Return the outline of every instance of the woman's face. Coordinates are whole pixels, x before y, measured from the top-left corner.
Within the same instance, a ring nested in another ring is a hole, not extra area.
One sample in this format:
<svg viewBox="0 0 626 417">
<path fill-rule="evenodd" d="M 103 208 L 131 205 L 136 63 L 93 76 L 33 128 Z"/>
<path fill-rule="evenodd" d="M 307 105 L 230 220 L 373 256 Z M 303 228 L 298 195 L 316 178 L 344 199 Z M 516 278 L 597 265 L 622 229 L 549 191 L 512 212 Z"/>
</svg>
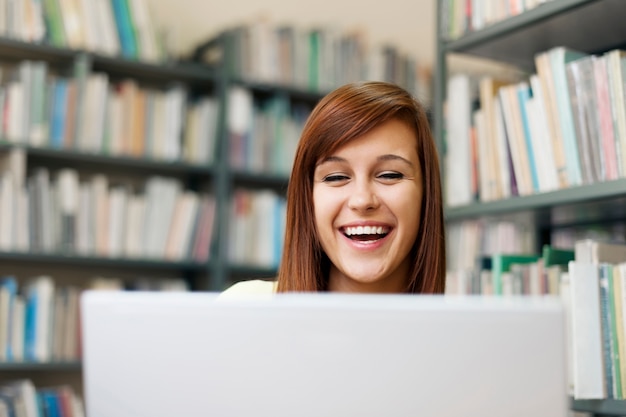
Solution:
<svg viewBox="0 0 626 417">
<path fill-rule="evenodd" d="M 422 175 L 416 148 L 416 137 L 412 130 L 402 121 L 393 119 L 348 143 L 326 158 L 319 161 L 314 174 L 313 196 L 315 220 L 321 245 L 331 262 L 328 290 L 350 292 L 404 292 L 408 283 L 410 267 L 409 253 L 416 239 L 419 227 L 422 192 Z"/>
</svg>

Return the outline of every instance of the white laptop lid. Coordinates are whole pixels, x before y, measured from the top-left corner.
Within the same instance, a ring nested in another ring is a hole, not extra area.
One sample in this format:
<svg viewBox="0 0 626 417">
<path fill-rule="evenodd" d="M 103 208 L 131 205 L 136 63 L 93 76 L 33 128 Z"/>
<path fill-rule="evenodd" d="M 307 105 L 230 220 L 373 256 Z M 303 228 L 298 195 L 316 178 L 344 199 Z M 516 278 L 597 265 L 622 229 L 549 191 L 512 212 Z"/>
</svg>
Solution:
<svg viewBox="0 0 626 417">
<path fill-rule="evenodd" d="M 454 298 L 438 296 L 385 296 L 322 294 L 282 294 L 271 297 L 228 300 L 205 293 L 174 293 L 86 292 L 82 299 L 84 378 L 87 413 L 89 417 L 217 416 L 221 417 L 264 416 L 272 417 L 465 416 L 497 417 L 506 416 L 565 416 L 567 407 L 563 312 L 557 300 Z"/>
</svg>

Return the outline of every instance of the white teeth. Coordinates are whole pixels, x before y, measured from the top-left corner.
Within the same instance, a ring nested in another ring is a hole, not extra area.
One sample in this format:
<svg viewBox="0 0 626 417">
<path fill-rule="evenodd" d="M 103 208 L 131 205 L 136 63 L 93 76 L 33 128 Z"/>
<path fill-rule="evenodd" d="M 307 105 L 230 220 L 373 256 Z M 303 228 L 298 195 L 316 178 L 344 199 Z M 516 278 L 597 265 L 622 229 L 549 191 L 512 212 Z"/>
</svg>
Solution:
<svg viewBox="0 0 626 417">
<path fill-rule="evenodd" d="M 355 227 L 345 227 L 345 234 L 349 236 L 358 235 L 384 234 L 388 232 L 387 228 L 381 226 L 375 227 L 377 226 L 359 226 Z"/>
</svg>

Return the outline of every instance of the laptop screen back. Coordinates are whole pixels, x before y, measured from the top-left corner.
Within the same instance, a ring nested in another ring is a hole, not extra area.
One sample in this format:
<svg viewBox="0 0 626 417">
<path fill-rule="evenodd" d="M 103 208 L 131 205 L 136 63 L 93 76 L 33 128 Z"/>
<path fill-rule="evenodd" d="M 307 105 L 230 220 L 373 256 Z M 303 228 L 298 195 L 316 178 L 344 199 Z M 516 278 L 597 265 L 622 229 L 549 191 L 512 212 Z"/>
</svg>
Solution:
<svg viewBox="0 0 626 417">
<path fill-rule="evenodd" d="M 261 416 L 273 417 L 464 416 L 565 416 L 567 408 L 563 312 L 557 300 L 454 298 L 438 296 L 303 294 L 276 295 L 272 297 L 229 300 L 205 293 L 140 293 L 86 292 L 83 297 L 84 378 L 87 413 L 90 417 L 218 416 L 222 417 Z"/>
</svg>

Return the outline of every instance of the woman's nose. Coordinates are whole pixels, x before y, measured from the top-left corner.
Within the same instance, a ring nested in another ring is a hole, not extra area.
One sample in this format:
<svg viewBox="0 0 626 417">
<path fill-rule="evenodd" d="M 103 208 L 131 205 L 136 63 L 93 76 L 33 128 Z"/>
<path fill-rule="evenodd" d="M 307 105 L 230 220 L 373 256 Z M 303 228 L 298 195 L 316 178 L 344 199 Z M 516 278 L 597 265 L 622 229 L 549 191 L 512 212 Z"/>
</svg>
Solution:
<svg viewBox="0 0 626 417">
<path fill-rule="evenodd" d="M 376 194 L 373 186 L 370 182 L 366 181 L 359 182 L 357 181 L 354 187 L 351 191 L 348 201 L 348 207 L 353 210 L 363 211 L 372 210 L 379 206 L 379 200 Z"/>
</svg>

